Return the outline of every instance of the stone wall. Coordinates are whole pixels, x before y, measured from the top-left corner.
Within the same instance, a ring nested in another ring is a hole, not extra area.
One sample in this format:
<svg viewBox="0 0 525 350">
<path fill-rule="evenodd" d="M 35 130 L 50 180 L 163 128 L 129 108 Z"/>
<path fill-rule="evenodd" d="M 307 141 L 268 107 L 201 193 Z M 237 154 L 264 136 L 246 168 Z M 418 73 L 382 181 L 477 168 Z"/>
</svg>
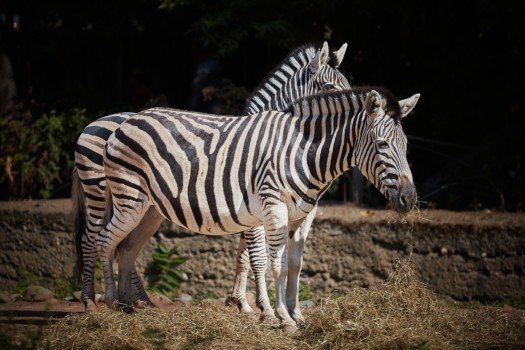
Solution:
<svg viewBox="0 0 525 350">
<path fill-rule="evenodd" d="M 525 214 L 520 214 L 427 212 L 424 219 L 417 219 L 410 223 L 400 223 L 386 211 L 364 212 L 357 208 L 341 206 L 336 207 L 322 207 L 310 233 L 305 250 L 304 265 L 301 281 L 318 297 L 349 291 L 354 286 L 367 286 L 384 281 L 393 270 L 399 259 L 409 258 L 423 282 L 436 292 L 459 300 L 478 299 L 490 300 L 504 298 L 525 299 Z M 21 274 L 28 272 L 38 276 L 69 278 L 73 276 L 75 260 L 73 236 L 68 202 L 30 202 L 26 205 L 0 204 L 0 290 L 16 285 Z M 150 261 L 151 254 L 160 241 L 177 246 L 179 254 L 190 259 L 180 267 L 190 277 L 181 289 L 195 298 L 227 296 L 233 282 L 234 266 L 238 236 L 206 236 L 189 233 L 164 222 L 160 231 L 141 252 L 138 265 L 141 274 Z M 274 286 L 268 273 L 269 287 Z M 254 289 L 252 282 L 248 288 Z"/>
</svg>

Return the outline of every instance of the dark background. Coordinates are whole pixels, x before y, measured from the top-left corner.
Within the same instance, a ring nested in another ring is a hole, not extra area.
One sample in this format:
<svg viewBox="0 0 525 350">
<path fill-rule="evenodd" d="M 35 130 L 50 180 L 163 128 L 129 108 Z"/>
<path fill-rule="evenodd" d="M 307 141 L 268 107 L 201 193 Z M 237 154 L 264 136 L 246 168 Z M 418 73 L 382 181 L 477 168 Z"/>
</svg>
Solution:
<svg viewBox="0 0 525 350">
<path fill-rule="evenodd" d="M 187 109 L 191 82 L 198 59 L 197 50 L 214 54 L 222 66 L 226 77 L 235 85 L 251 91 L 292 48 L 305 43 L 325 40 L 338 49 L 345 41 L 349 46 L 340 69 L 354 85 L 384 85 L 401 99 L 416 93 L 423 94 L 414 112 L 403 124 L 410 143 L 408 155 L 423 206 L 465 210 L 480 209 L 523 210 L 525 198 L 524 171 L 525 116 L 524 79 L 525 1 L 358 1 L 314 0 L 280 1 L 216 0 L 191 1 L 185 0 L 0 1 L 0 50 L 11 60 L 16 88 L 15 104 L 25 106 L 3 113 L 3 127 L 23 119 L 17 130 L 31 126 L 40 115 L 80 108 L 85 110 L 84 126 L 92 120 L 109 113 L 139 110 L 141 93 L 177 108 Z M 58 175 L 51 179 L 52 189 L 39 194 L 37 185 L 16 193 L 18 177 L 24 172 L 13 165 L 8 173 L 7 156 L 15 151 L 19 130 L 2 138 L 1 199 L 68 196 L 70 161 L 58 161 Z M 79 131 L 64 132 L 60 147 L 71 153 Z M 368 205 L 384 205 L 372 192 L 364 197 Z M 45 151 L 35 150 L 34 163 L 46 161 Z M 343 186 L 336 186 L 331 194 L 334 199 L 342 199 Z"/>
</svg>

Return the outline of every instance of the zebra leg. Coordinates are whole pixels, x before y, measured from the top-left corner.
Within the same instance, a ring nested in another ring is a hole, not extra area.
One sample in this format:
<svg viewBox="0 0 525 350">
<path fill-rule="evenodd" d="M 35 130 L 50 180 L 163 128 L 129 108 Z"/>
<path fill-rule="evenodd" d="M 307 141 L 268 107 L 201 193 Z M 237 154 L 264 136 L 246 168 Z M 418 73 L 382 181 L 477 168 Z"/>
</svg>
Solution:
<svg viewBox="0 0 525 350">
<path fill-rule="evenodd" d="M 138 300 L 147 305 L 154 306 L 149 299 L 140 279 L 135 269 L 135 261 L 142 248 L 157 230 L 164 218 L 151 205 L 137 227 L 118 245 L 118 267 L 119 271 L 118 278 L 118 302 L 123 305 L 125 311 L 131 311 L 133 302 Z"/>
<path fill-rule="evenodd" d="M 267 203 L 263 203 L 263 219 L 270 256 L 270 264 L 275 284 L 276 292 L 275 299 L 275 316 L 280 319 L 284 329 L 289 330 L 294 330 L 296 326 L 296 322 L 290 317 L 286 306 L 285 293 L 286 279 L 288 270 L 287 261 L 287 243 L 288 221 L 288 214 L 286 205 L 282 202 L 275 202 L 273 197 L 267 196 Z"/>
<path fill-rule="evenodd" d="M 256 286 L 257 306 L 261 311 L 261 319 L 267 319 L 274 318 L 274 311 L 270 303 L 267 291 L 266 279 L 265 278 L 267 267 L 266 241 L 265 236 L 264 227 L 261 226 L 247 231 L 245 236 L 248 249 L 251 268 L 254 274 Z"/>
<path fill-rule="evenodd" d="M 114 274 L 112 266 L 117 246 L 129 233 L 139 225 L 149 206 L 145 205 L 146 200 L 140 195 L 143 193 L 134 193 L 128 189 L 126 196 L 119 196 L 114 198 L 111 194 L 107 195 L 108 209 L 113 208 L 113 212 L 111 217 L 105 227 L 97 236 L 97 248 L 102 265 L 105 285 L 105 302 L 108 307 L 112 307 L 117 297 Z M 127 288 L 127 286 L 123 286 L 120 288 Z M 115 201 L 112 205 L 111 202 L 114 200 Z"/>
<path fill-rule="evenodd" d="M 236 305 L 241 313 L 252 314 L 255 312 L 246 300 L 246 292 L 248 275 L 250 268 L 250 260 L 248 248 L 245 236 L 247 232 L 241 232 L 236 259 L 236 274 L 234 280 L 234 285 L 230 297 L 231 302 Z"/>
<path fill-rule="evenodd" d="M 299 287 L 299 277 L 302 267 L 304 247 L 310 228 L 316 213 L 317 205 L 306 217 L 295 232 L 290 231 L 288 254 L 288 262 L 289 268 L 288 273 L 286 295 L 286 302 L 290 316 L 297 322 L 304 322 L 304 318 L 300 310 L 299 295 L 298 291 Z"/>
<path fill-rule="evenodd" d="M 265 275 L 267 267 L 267 262 L 265 238 L 263 226 L 261 226 L 242 233 L 239 243 L 237 258 L 237 266 L 234 287 L 231 295 L 231 299 L 238 307 L 241 313 L 255 313 L 247 302 L 246 297 L 246 291 L 248 275 L 251 266 L 255 278 L 257 299 L 256 303 L 261 312 L 261 319 L 274 318 L 274 312 L 270 304 L 268 296 Z"/>
<path fill-rule="evenodd" d="M 83 267 L 83 286 L 81 294 L 81 300 L 85 306 L 85 310 L 89 312 L 98 310 L 95 300 L 95 290 L 94 285 L 95 265 L 98 260 L 98 253 L 95 240 L 96 236 L 102 228 L 102 219 L 98 212 L 94 214 L 93 210 L 88 210 L 86 215 L 87 221 L 85 233 L 81 243 Z M 89 200 L 87 204 L 91 204 Z"/>
<path fill-rule="evenodd" d="M 95 264 L 98 259 L 98 254 L 96 246 L 93 237 L 90 237 L 89 234 L 85 234 L 82 241 L 82 247 L 83 273 L 82 271 L 83 279 L 83 286 L 81 294 L 81 300 L 85 307 L 85 310 L 89 312 L 98 309 L 95 300 L 94 276 Z"/>
</svg>

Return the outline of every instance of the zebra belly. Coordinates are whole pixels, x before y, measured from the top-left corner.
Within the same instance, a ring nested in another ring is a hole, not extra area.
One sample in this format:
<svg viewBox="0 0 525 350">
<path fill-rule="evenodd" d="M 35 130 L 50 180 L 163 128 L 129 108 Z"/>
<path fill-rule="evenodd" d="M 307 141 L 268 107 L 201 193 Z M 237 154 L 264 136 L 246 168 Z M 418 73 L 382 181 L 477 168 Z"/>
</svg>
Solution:
<svg viewBox="0 0 525 350">
<path fill-rule="evenodd" d="M 187 210 L 182 217 L 174 213 L 166 218 L 176 224 L 184 227 L 192 232 L 209 235 L 222 235 L 239 233 L 253 227 L 262 225 L 261 216 L 248 212 L 247 207 L 243 205 L 233 212 L 227 207 L 217 207 L 214 209 L 204 206 L 198 208 L 199 213 L 193 212 Z"/>
</svg>

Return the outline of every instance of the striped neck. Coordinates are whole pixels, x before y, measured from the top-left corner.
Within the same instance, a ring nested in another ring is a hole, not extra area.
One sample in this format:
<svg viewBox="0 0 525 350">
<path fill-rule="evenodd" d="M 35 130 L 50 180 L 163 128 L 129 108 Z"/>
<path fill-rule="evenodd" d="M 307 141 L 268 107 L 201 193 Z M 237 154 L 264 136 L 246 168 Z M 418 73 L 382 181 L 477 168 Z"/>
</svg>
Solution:
<svg viewBox="0 0 525 350">
<path fill-rule="evenodd" d="M 300 118 L 300 123 L 304 133 L 304 144 L 307 154 L 310 177 L 317 187 L 321 188 L 328 184 L 352 167 L 351 161 L 355 143 L 362 133 L 367 117 L 364 108 L 365 93 L 357 93 L 347 90 L 337 92 L 321 93 L 299 100 L 290 108 L 289 112 Z"/>
<path fill-rule="evenodd" d="M 319 45 L 313 44 L 308 44 L 299 47 L 292 51 L 255 89 L 253 94 L 247 99 L 245 112 L 249 115 L 257 113 L 264 110 L 283 110 L 290 106 L 298 96 L 304 96 L 307 88 L 307 69 L 308 65 L 319 49 Z M 292 90 L 297 92 L 293 94 L 289 94 L 286 90 L 290 89 L 292 84 L 295 85 Z"/>
</svg>

